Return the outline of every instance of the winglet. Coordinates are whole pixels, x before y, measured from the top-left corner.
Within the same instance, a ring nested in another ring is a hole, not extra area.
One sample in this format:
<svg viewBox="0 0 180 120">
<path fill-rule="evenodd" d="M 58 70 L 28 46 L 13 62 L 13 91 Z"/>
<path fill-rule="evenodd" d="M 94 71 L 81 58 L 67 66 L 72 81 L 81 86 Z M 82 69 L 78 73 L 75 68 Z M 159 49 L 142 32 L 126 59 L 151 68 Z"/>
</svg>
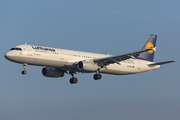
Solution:
<svg viewBox="0 0 180 120">
<path fill-rule="evenodd" d="M 151 49 L 154 50 L 156 53 L 156 48 L 158 47 L 155 47 Z"/>
</svg>

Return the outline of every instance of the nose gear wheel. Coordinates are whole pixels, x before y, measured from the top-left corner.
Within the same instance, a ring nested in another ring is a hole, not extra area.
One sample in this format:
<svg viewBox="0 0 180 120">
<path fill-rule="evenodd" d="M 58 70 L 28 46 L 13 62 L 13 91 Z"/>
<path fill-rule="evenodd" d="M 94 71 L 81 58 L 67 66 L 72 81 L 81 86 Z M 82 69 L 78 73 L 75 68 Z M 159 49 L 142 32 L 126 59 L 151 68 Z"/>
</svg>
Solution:
<svg viewBox="0 0 180 120">
<path fill-rule="evenodd" d="M 21 72 L 23 75 L 27 73 L 26 69 L 27 65 L 27 63 L 23 63 L 23 68 L 25 69 Z"/>
</svg>

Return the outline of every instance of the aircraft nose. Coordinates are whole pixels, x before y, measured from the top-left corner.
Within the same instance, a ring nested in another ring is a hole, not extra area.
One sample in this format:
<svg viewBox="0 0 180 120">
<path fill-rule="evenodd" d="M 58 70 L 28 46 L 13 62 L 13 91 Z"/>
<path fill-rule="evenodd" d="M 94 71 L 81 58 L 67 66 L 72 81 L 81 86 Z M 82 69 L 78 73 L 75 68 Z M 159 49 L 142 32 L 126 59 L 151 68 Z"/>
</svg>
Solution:
<svg viewBox="0 0 180 120">
<path fill-rule="evenodd" d="M 4 56 L 6 59 L 10 60 L 11 56 L 13 56 L 11 52 L 9 51 L 5 53 Z"/>
<path fill-rule="evenodd" d="M 8 59 L 8 53 L 7 51 L 4 55 L 5 58 Z"/>
</svg>

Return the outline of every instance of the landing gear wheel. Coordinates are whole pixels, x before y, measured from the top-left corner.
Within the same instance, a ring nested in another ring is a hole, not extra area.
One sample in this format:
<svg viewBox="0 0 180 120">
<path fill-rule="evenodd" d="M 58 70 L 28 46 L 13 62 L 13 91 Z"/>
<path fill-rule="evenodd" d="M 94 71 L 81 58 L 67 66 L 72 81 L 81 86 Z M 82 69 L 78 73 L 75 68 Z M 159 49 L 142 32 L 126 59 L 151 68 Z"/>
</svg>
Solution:
<svg viewBox="0 0 180 120">
<path fill-rule="evenodd" d="M 70 81 L 71 84 L 76 84 L 78 82 L 77 78 L 71 78 Z"/>
<path fill-rule="evenodd" d="M 23 75 L 27 73 L 27 71 L 25 70 L 21 72 Z"/>
<path fill-rule="evenodd" d="M 102 78 L 101 74 L 95 74 L 94 77 L 95 80 L 100 80 Z"/>
<path fill-rule="evenodd" d="M 27 65 L 27 63 L 23 63 L 23 68 L 25 69 L 21 72 L 23 75 L 27 73 L 26 69 Z"/>
<path fill-rule="evenodd" d="M 69 71 L 69 74 L 73 75 L 72 76 L 72 77 L 69 82 L 72 84 L 76 84 L 78 81 L 78 79 L 74 77 L 74 73 L 77 74 L 75 72 L 71 71 Z"/>
</svg>

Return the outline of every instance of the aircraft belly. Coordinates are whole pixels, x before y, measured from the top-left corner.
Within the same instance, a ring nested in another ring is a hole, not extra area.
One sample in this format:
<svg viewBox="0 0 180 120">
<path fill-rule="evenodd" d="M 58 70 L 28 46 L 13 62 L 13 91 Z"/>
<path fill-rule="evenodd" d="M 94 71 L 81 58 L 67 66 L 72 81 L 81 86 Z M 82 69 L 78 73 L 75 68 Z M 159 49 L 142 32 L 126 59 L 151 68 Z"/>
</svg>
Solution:
<svg viewBox="0 0 180 120">
<path fill-rule="evenodd" d="M 118 75 L 122 75 L 133 74 L 141 72 L 135 68 L 137 67 L 131 65 L 125 64 L 117 65 L 119 64 L 112 64 L 114 65 L 110 65 L 106 68 L 108 69 L 104 69 L 99 72 L 110 74 Z"/>
<path fill-rule="evenodd" d="M 29 57 L 25 57 L 19 56 L 21 57 L 15 56 L 17 57 L 13 57 L 13 61 L 17 63 L 26 63 L 30 65 L 44 66 L 53 67 L 60 67 L 64 66 L 64 63 L 66 62 L 55 59 L 47 59 L 39 58 Z"/>
<path fill-rule="evenodd" d="M 53 60 L 43 59 L 35 58 L 37 59 L 33 59 L 33 63 L 31 60 L 31 63 L 28 64 L 37 65 L 44 66 L 53 67 L 57 67 L 55 68 L 59 67 L 64 66 L 64 62 L 59 60 Z"/>
</svg>

